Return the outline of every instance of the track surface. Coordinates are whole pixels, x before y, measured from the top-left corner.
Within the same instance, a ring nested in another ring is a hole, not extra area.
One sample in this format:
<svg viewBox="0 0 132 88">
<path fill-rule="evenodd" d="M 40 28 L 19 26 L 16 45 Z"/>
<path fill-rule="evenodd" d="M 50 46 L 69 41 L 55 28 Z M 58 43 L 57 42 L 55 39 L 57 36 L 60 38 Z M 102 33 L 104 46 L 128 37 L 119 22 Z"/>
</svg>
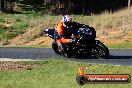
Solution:
<svg viewBox="0 0 132 88">
<path fill-rule="evenodd" d="M 52 50 L 51 48 L 41 48 L 43 49 L 37 48 L 0 48 L 0 60 L 5 58 L 16 59 L 31 59 L 35 60 L 42 59 L 46 59 L 52 57 L 58 57 Z M 93 57 L 88 57 L 74 58 L 70 58 L 70 59 L 78 61 L 86 62 L 91 63 L 109 64 L 119 65 L 123 65 L 132 66 L 132 49 L 110 49 L 110 59 L 96 59 Z"/>
</svg>

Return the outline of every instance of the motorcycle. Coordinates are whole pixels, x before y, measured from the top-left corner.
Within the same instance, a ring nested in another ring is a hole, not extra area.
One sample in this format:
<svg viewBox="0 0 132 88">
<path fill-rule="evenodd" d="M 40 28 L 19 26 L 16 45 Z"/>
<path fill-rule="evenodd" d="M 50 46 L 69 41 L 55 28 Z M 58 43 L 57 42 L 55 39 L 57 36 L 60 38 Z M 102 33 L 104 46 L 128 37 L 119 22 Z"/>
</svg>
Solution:
<svg viewBox="0 0 132 88">
<path fill-rule="evenodd" d="M 66 24 L 70 27 L 66 29 L 65 30 L 64 34 L 66 34 L 65 37 L 65 38 L 69 38 L 77 40 L 73 43 L 66 44 L 62 44 L 63 50 L 61 51 L 59 50 L 58 43 L 54 41 L 53 40 L 52 47 L 53 51 L 57 54 L 68 58 L 68 57 L 77 56 L 95 56 L 100 59 L 104 59 L 109 58 L 109 51 L 107 47 L 101 42 L 98 40 L 96 40 L 96 32 L 94 28 L 93 27 L 89 27 L 89 25 L 81 24 L 74 22 L 69 22 L 71 23 Z M 47 33 L 49 37 L 53 39 L 58 39 L 53 37 L 56 37 L 54 36 L 53 36 L 53 32 L 46 32 L 45 30 L 46 35 Z M 48 29 L 48 31 L 52 31 L 54 29 Z"/>
</svg>

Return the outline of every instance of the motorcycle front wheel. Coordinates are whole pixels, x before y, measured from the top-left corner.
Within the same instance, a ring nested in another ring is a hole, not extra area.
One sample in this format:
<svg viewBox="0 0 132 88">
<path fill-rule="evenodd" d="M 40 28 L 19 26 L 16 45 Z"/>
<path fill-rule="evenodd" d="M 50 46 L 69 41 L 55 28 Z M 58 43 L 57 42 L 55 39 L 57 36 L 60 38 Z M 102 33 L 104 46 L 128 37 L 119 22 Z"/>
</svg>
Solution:
<svg viewBox="0 0 132 88">
<path fill-rule="evenodd" d="M 58 55 L 60 55 L 60 53 L 58 49 L 58 44 L 54 42 L 52 44 L 52 48 L 54 52 Z"/>
<path fill-rule="evenodd" d="M 59 51 L 58 46 L 58 44 L 54 42 L 52 44 L 52 48 L 54 52 L 58 55 L 68 58 L 70 57 L 70 54 L 66 53 L 65 50 L 65 48 L 63 51 Z"/>
</svg>

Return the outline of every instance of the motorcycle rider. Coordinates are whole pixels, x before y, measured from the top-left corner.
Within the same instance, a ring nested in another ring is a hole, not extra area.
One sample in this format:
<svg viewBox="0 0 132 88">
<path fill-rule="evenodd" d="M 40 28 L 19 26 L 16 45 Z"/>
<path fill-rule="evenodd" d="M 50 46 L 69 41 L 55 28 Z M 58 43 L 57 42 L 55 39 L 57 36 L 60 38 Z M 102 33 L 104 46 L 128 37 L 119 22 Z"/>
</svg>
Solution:
<svg viewBox="0 0 132 88">
<path fill-rule="evenodd" d="M 66 25 L 71 22 L 72 22 L 72 17 L 69 15 L 64 15 L 62 19 L 59 23 L 55 28 L 55 32 L 54 33 L 58 38 L 59 36 L 58 41 L 58 45 L 59 49 L 63 49 L 62 46 L 62 44 L 66 44 L 75 42 L 77 40 L 69 38 L 65 38 L 65 35 L 68 35 L 63 33 L 65 32 L 64 31 L 70 27 L 68 26 L 70 25 Z M 69 30 L 69 31 L 70 31 L 71 30 Z M 68 31 L 68 30 L 67 30 L 67 31 Z"/>
<path fill-rule="evenodd" d="M 71 30 L 67 30 L 69 27 L 68 23 L 69 24 L 71 21 L 72 23 L 72 17 L 69 15 L 64 15 L 60 22 L 59 21 L 58 25 L 56 25 L 55 29 L 50 29 L 49 31 L 47 28 L 45 32 L 48 32 L 45 34 L 49 34 L 49 33 L 53 36 L 49 36 L 55 40 L 53 41 L 58 43 L 58 48 L 60 51 L 63 50 L 62 44 L 67 44 L 76 42 L 76 39 L 74 38 L 70 39 L 72 38 L 65 38 L 65 35 L 68 35 L 64 33 L 65 30 L 69 31 Z"/>
</svg>

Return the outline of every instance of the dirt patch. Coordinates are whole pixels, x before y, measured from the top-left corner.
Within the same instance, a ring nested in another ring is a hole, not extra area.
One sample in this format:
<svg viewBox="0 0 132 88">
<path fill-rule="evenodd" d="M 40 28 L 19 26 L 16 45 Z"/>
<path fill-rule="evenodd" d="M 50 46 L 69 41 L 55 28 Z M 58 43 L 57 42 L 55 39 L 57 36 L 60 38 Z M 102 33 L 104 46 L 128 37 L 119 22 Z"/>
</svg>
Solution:
<svg viewBox="0 0 132 88">
<path fill-rule="evenodd" d="M 97 39 L 98 39 L 104 43 L 107 44 L 119 44 L 125 42 L 132 42 L 132 38 L 131 34 L 132 36 L 132 31 L 127 30 L 129 29 L 124 30 L 126 29 L 111 29 L 107 30 L 97 31 L 97 36 L 98 34 Z"/>
<path fill-rule="evenodd" d="M 39 37 L 37 38 L 36 38 L 31 41 L 25 42 L 17 40 L 16 38 L 12 41 L 10 41 L 9 45 L 6 45 L 2 47 L 8 47 L 19 46 L 23 45 L 21 46 L 40 46 L 38 45 L 43 46 L 50 47 L 53 41 L 51 38 L 47 37 Z"/>
<path fill-rule="evenodd" d="M 29 41 L 31 42 L 24 44 L 27 45 L 38 45 L 51 46 L 53 40 L 51 38 L 47 37 L 39 37 L 41 38 L 37 38 L 32 41 Z"/>
<path fill-rule="evenodd" d="M 30 65 L 32 64 L 25 64 L 14 62 L 0 62 L 0 71 L 5 70 L 31 70 L 35 68 L 38 68 L 40 66 L 36 64 Z"/>
<path fill-rule="evenodd" d="M 9 27 L 13 25 L 15 23 L 6 24 L 8 23 L 0 23 L 0 25 L 4 26 L 5 27 Z"/>
</svg>

